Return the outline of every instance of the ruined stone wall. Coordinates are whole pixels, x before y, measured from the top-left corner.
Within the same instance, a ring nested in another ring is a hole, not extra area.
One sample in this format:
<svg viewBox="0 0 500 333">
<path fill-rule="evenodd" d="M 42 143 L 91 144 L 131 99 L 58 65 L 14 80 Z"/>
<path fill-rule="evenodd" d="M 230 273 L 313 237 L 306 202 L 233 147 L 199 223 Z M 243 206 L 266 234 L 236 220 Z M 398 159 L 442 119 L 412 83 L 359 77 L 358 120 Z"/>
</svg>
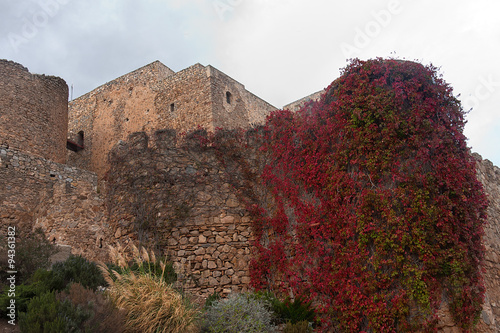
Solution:
<svg viewBox="0 0 500 333">
<path fill-rule="evenodd" d="M 0 146 L 0 224 L 2 232 L 6 234 L 4 229 L 13 225 L 30 229 L 41 227 L 45 232 L 48 238 L 56 244 L 73 246 L 73 253 L 83 255 L 91 259 L 105 259 L 107 255 L 106 239 L 111 239 L 105 221 L 103 201 L 97 193 L 97 178 L 95 174 L 18 151 L 6 146 Z"/>
<path fill-rule="evenodd" d="M 50 76 L 31 74 L 28 69 L 19 64 L 5 60 L 0 60 L 0 144 L 7 146 L 62 163 L 66 162 L 66 142 L 68 101 L 68 88 L 66 82 L 61 78 Z"/>
<path fill-rule="evenodd" d="M 225 177 L 225 170 L 211 149 L 203 148 L 196 136 L 179 143 L 174 130 L 157 131 L 151 140 L 145 133 L 134 133 L 127 141 L 116 147 L 111 154 L 113 167 L 107 178 L 107 203 L 111 218 L 110 222 L 116 241 L 125 242 L 131 239 L 144 244 L 156 244 L 169 258 L 180 273 L 180 280 L 187 291 L 206 297 L 216 291 L 223 295 L 236 291 L 244 291 L 248 289 L 249 281 L 250 242 L 252 235 L 249 213 L 235 195 L 234 190 Z"/>
</svg>

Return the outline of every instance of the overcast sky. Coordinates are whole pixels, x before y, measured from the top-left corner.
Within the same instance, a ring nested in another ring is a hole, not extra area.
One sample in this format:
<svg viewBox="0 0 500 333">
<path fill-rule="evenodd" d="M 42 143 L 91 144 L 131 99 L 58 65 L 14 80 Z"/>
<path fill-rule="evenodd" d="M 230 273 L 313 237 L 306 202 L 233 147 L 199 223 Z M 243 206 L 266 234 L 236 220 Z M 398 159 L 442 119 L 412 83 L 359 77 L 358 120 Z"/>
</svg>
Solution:
<svg viewBox="0 0 500 333">
<path fill-rule="evenodd" d="M 127 0 L 0 0 L 0 57 L 21 63 L 34 73 L 61 76 L 73 88 L 75 98 L 105 83 L 158 59 L 176 72 L 196 63 L 214 66 L 245 85 L 247 89 L 277 107 L 282 106 L 326 87 L 339 75 L 339 69 L 345 67 L 347 58 L 394 57 L 418 61 L 440 67 L 445 80 L 451 84 L 466 110 L 471 109 L 465 131 L 472 149 L 500 166 L 500 46 L 500 2 L 496 0 L 351 0 Z"/>
</svg>

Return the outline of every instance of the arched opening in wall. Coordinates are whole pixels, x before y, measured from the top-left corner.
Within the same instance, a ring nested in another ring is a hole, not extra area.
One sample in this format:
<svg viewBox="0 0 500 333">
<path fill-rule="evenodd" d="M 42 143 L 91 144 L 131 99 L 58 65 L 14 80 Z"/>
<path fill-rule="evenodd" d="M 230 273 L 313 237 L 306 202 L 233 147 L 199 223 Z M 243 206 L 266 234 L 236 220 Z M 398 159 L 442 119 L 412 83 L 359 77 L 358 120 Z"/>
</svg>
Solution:
<svg viewBox="0 0 500 333">
<path fill-rule="evenodd" d="M 231 99 L 232 95 L 228 90 L 226 93 L 226 102 L 229 104 L 231 104 Z"/>
<path fill-rule="evenodd" d="M 84 149 L 84 131 L 79 131 L 76 136 L 74 135 L 67 139 L 67 143 L 66 148 L 75 152 L 77 152 Z"/>
<path fill-rule="evenodd" d="M 79 131 L 77 137 L 77 143 L 82 147 L 84 147 L 84 131 Z"/>
<path fill-rule="evenodd" d="M 175 103 L 171 103 L 170 106 L 170 112 L 172 112 L 172 114 L 175 110 Z"/>
</svg>

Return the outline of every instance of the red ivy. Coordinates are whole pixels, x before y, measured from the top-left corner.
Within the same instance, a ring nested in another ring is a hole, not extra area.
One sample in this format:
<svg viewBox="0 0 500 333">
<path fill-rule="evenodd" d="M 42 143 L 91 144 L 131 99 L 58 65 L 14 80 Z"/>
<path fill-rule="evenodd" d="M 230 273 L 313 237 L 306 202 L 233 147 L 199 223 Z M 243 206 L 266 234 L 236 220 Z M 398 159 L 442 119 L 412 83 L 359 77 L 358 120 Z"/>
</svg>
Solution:
<svg viewBox="0 0 500 333">
<path fill-rule="evenodd" d="M 456 323 L 465 329 L 470 329 L 479 316 L 484 292 L 480 271 L 484 250 L 481 243 L 487 203 L 481 185 L 476 179 L 475 166 L 463 135 L 464 113 L 450 86 L 445 83 L 432 66 L 425 67 L 413 62 L 377 59 L 368 61 L 355 60 L 345 68 L 340 78 L 333 82 L 319 102 L 307 106 L 297 113 L 284 110 L 273 113 L 268 119 L 263 139 L 263 153 L 270 157 L 262 175 L 263 182 L 271 191 L 275 206 L 271 209 L 262 203 L 256 219 L 258 254 L 251 266 L 253 286 L 257 288 L 292 288 L 295 294 L 307 296 L 319 304 L 330 325 L 345 331 L 400 331 L 431 330 L 436 324 L 436 312 L 443 300 L 448 301 Z"/>
</svg>

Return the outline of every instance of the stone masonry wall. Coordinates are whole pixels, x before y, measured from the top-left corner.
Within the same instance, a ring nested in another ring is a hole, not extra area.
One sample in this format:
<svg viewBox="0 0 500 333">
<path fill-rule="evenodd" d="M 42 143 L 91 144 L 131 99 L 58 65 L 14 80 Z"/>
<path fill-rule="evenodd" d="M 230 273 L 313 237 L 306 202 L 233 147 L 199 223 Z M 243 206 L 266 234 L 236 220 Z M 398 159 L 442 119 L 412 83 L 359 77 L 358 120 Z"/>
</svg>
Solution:
<svg viewBox="0 0 500 333">
<path fill-rule="evenodd" d="M 62 163 L 66 162 L 66 143 L 68 99 L 68 88 L 66 82 L 61 78 L 50 76 L 31 74 L 28 69 L 19 64 L 5 60 L 0 60 L 0 144 L 7 146 Z"/>
<path fill-rule="evenodd" d="M 226 129 L 247 128 L 252 125 L 263 124 L 268 114 L 272 111 L 276 110 L 276 108 L 253 94 L 246 90 L 244 85 L 233 79 L 222 72 L 211 66 L 207 66 L 207 72 L 211 80 L 213 108 L 213 127 Z"/>
<path fill-rule="evenodd" d="M 285 110 L 289 110 L 293 112 L 300 110 L 305 104 L 312 101 L 313 102 L 318 101 L 320 98 L 325 92 L 325 90 L 321 90 L 298 100 L 284 106 L 283 109 Z"/>
<path fill-rule="evenodd" d="M 151 141 L 145 133 L 135 133 L 125 142 L 114 148 L 111 154 L 112 168 L 107 180 L 107 198 L 108 210 L 112 218 L 110 222 L 116 241 L 126 242 L 130 239 L 137 241 L 139 237 L 142 244 L 155 243 L 173 262 L 180 274 L 180 279 L 187 291 L 203 296 L 207 296 L 216 291 L 223 295 L 236 291 L 247 291 L 250 280 L 248 268 L 250 259 L 250 242 L 252 238 L 250 219 L 244 205 L 238 201 L 233 189 L 225 177 L 224 168 L 219 162 L 213 150 L 200 147 L 199 139 L 195 137 L 179 143 L 174 130 L 157 131 Z"/>
<path fill-rule="evenodd" d="M 97 88 L 89 93 L 78 98 L 69 103 L 69 135 L 71 139 L 82 130 L 84 137 L 84 149 L 77 152 L 68 151 L 68 164 L 96 172 L 101 176 L 107 168 L 107 154 L 113 145 L 124 139 L 131 133 L 138 131 L 150 130 L 155 127 L 162 117 L 161 112 L 155 107 L 155 97 L 160 90 L 161 80 L 175 73 L 169 68 L 156 61 Z"/>
<path fill-rule="evenodd" d="M 155 105 L 162 117 L 156 124 L 155 129 L 168 128 L 172 128 L 181 132 L 195 129 L 199 126 L 212 130 L 214 129 L 213 125 L 212 104 L 210 90 L 210 84 L 205 67 L 199 64 L 196 64 L 178 72 L 164 81 L 160 92 L 155 99 Z"/>
<path fill-rule="evenodd" d="M 487 211 L 488 217 L 488 221 L 485 226 L 485 232 L 484 243 L 486 251 L 485 262 L 485 274 L 484 276 L 486 289 L 485 302 L 483 308 L 482 319 L 483 323 L 482 327 L 486 327 L 490 330 L 484 329 L 481 332 L 500 332 L 500 168 L 492 164 L 492 162 L 486 159 L 482 159 L 477 153 L 475 156 L 478 161 L 478 179 L 482 182 L 489 201 L 489 206 Z"/>
<path fill-rule="evenodd" d="M 80 130 L 84 132 L 84 149 L 77 152 L 69 152 L 68 164 L 94 171 L 102 178 L 109 166 L 106 155 L 119 140 L 125 140 L 132 132 L 143 131 L 151 135 L 156 129 L 171 128 L 183 133 L 201 126 L 212 132 L 216 127 L 233 128 L 239 127 L 247 128 L 252 124 L 263 122 L 266 116 L 274 107 L 245 90 L 244 86 L 213 67 L 196 64 L 176 73 L 169 70 L 159 71 L 158 68 L 167 68 L 159 62 L 155 62 L 127 75 L 121 77 L 71 102 L 69 125 L 71 135 L 76 135 Z"/>
<path fill-rule="evenodd" d="M 111 239 L 105 220 L 103 201 L 97 193 L 97 178 L 95 174 L 90 172 L 81 170 L 18 151 L 6 146 L 0 146 L 0 226 L 4 235 L 7 226 L 23 226 L 33 229 L 39 227 L 43 229 L 50 240 L 59 245 L 70 245 L 73 249 L 73 253 L 80 254 L 94 260 L 107 258 L 107 239 Z"/>
</svg>

